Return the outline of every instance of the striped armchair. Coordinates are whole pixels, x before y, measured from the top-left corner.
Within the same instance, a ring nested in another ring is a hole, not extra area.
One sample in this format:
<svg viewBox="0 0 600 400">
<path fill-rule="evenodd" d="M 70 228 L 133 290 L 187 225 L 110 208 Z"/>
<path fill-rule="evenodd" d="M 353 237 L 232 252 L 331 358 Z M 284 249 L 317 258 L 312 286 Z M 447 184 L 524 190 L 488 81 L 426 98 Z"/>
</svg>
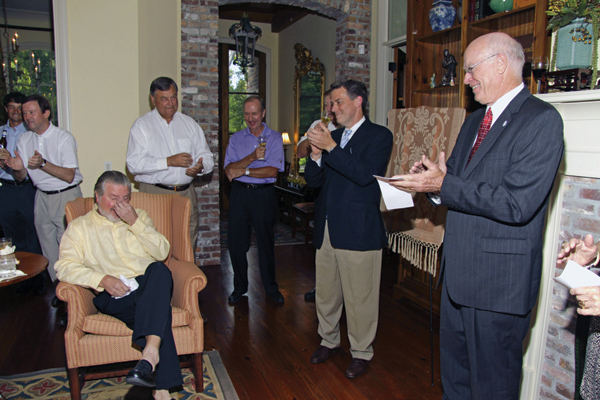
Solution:
<svg viewBox="0 0 600 400">
<path fill-rule="evenodd" d="M 203 320 L 199 310 L 198 294 L 207 284 L 206 276 L 195 264 L 189 233 L 190 210 L 191 204 L 188 198 L 178 195 L 153 194 L 133 192 L 130 203 L 133 207 L 147 211 L 158 231 L 166 237 L 172 245 L 166 264 L 172 272 L 174 286 L 171 304 L 173 315 L 172 327 L 178 355 L 191 355 L 188 360 L 181 363 L 183 367 L 191 367 L 195 378 L 197 392 L 203 392 L 202 355 L 204 342 L 203 331 Z M 91 290 L 60 281 L 57 290 L 57 296 L 67 303 L 69 317 L 65 335 L 67 366 L 72 400 L 80 400 L 83 383 L 87 380 L 126 375 L 129 370 L 122 367 L 118 371 L 86 373 L 82 367 L 87 367 L 139 360 L 141 354 L 140 350 L 134 346 L 131 339 L 132 331 L 120 320 L 98 312 L 93 303 L 94 294 Z M 67 223 L 93 209 L 94 198 L 79 198 L 67 203 L 65 208 Z"/>
</svg>

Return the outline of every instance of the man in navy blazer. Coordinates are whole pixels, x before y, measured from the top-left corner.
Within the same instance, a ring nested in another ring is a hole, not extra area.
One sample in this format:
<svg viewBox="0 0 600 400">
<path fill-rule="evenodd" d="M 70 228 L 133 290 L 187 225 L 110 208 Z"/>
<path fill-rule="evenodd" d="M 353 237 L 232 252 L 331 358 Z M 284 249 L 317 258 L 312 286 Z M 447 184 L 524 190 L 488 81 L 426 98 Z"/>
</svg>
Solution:
<svg viewBox="0 0 600 400">
<path fill-rule="evenodd" d="M 352 361 L 346 372 L 348 378 L 355 378 L 364 372 L 373 356 L 372 344 L 376 334 L 378 319 L 382 248 L 387 246 L 387 238 L 380 210 L 380 190 L 373 175 L 384 175 L 391 150 L 393 135 L 387 128 L 372 123 L 364 115 L 368 97 L 366 86 L 361 82 L 350 80 L 331 85 L 334 112 L 338 123 L 344 127 L 330 132 L 322 122 L 307 133 L 311 146 L 311 153 L 305 169 L 305 178 L 309 186 L 321 188 L 315 202 L 315 223 L 313 241 L 316 248 L 316 307 L 319 324 L 318 332 L 322 339 L 321 344 L 311 357 L 311 363 L 321 363 L 328 359 L 333 351 L 340 347 L 340 321 L 342 310 L 345 305 Z"/>
<path fill-rule="evenodd" d="M 478 37 L 468 47 L 464 56 L 465 76 L 464 83 L 470 86 L 477 101 L 487 107 L 474 112 L 465 120 L 447 165 L 443 152 L 437 165 L 424 156 L 395 186 L 404 190 L 433 193 L 430 200 L 448 207 L 440 276 L 443 282 L 440 335 L 441 370 L 444 399 L 519 399 L 523 341 L 529 329 L 531 312 L 538 295 L 542 266 L 543 229 L 549 196 L 563 153 L 563 123 L 560 115 L 552 106 L 533 96 L 522 83 L 523 51 L 521 45 L 504 33 L 496 32 Z M 491 128 L 485 137 L 479 137 L 484 124 L 490 111 Z"/>
</svg>

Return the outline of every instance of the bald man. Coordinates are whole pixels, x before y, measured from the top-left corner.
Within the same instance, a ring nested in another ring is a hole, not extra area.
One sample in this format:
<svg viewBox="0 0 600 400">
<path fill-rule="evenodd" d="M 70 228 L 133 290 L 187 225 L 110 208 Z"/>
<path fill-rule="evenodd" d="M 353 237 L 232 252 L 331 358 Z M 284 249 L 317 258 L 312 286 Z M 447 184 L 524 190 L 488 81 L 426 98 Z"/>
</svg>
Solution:
<svg viewBox="0 0 600 400">
<path fill-rule="evenodd" d="M 441 373 L 444 394 L 443 399 L 518 399 L 521 374 L 523 341 L 529 330 L 531 311 L 537 299 L 542 268 L 543 231 L 549 196 L 563 153 L 563 124 L 560 114 L 550 105 L 532 95 L 522 82 L 524 56 L 522 46 L 508 35 L 498 32 L 477 37 L 467 48 L 464 55 L 465 84 L 471 87 L 476 101 L 486 106 L 473 113 L 465 120 L 447 164 L 443 152 L 437 164 L 423 156 L 401 180 L 392 185 L 405 190 L 430 193 L 431 201 L 448 207 L 442 264 L 440 275 L 443 282 L 440 335 Z"/>
</svg>

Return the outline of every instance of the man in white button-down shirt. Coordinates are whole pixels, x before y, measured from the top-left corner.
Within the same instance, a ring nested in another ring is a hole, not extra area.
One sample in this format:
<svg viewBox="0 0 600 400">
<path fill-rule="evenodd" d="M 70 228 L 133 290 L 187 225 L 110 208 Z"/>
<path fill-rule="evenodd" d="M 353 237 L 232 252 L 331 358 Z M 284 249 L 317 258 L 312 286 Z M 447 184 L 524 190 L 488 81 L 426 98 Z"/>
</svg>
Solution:
<svg viewBox="0 0 600 400">
<path fill-rule="evenodd" d="M 190 235 L 194 249 L 197 241 L 199 220 L 198 213 L 198 203 L 193 181 L 196 176 L 207 174 L 212 171 L 214 162 L 212 153 L 208 146 L 202 129 L 195 120 L 178 112 L 178 87 L 173 79 L 166 77 L 158 77 L 151 83 L 150 90 L 152 103 L 155 108 L 135 121 L 130 131 L 126 162 L 129 170 L 135 177 L 135 181 L 140 182 L 139 191 L 148 193 L 171 194 L 178 193 L 190 199 L 192 204 L 192 213 L 190 223 Z"/>
<path fill-rule="evenodd" d="M 44 256 L 49 260 L 48 271 L 53 281 L 57 281 L 54 264 L 58 259 L 60 241 L 65 230 L 65 203 L 82 196 L 79 185 L 83 179 L 78 167 L 77 144 L 72 134 L 55 126 L 50 122 L 51 114 L 50 104 L 46 98 L 40 95 L 31 95 L 25 99 L 22 105 L 23 117 L 28 126 L 29 130 L 20 137 L 15 155 L 8 160 L 8 165 L 13 171 L 14 178 L 19 182 L 29 177 L 38 190 L 35 195 L 34 214 L 35 226 Z M 58 300 L 53 300 L 54 306 Z"/>
</svg>

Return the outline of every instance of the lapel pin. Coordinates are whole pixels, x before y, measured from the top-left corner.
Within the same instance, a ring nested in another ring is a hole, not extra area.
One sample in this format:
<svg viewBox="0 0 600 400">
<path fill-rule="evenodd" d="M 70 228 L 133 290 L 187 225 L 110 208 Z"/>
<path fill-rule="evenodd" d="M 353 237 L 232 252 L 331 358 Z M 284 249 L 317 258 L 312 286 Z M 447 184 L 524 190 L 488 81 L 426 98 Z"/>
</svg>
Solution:
<svg viewBox="0 0 600 400">
<path fill-rule="evenodd" d="M 504 121 L 503 126 L 504 128 L 507 124 L 507 121 Z"/>
</svg>

